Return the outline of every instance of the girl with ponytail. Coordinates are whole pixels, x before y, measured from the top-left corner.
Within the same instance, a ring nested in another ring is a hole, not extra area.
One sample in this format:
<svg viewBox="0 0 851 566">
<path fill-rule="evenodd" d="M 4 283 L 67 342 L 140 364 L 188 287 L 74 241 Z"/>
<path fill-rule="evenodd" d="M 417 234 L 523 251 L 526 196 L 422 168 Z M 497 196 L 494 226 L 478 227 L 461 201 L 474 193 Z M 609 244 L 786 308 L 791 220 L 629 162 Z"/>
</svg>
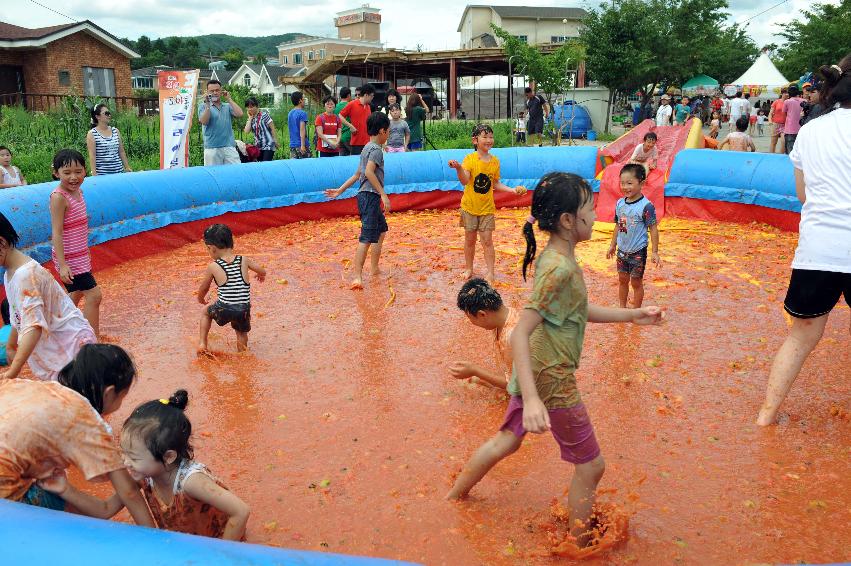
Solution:
<svg viewBox="0 0 851 566">
<path fill-rule="evenodd" d="M 830 313 L 843 295 L 846 303 L 851 305 L 851 229 L 848 220 L 851 216 L 851 53 L 836 64 L 822 66 L 819 71 L 823 78 L 821 95 L 826 111 L 802 126 L 789 157 L 794 167 L 797 197 L 803 203 L 799 228 L 799 240 L 792 265 L 792 273 L 784 304 L 785 311 L 794 318 L 789 334 L 775 357 L 769 376 L 765 400 L 758 415 L 757 424 L 763 426 L 774 424 L 779 409 L 808 356 L 820 341 Z"/>
<path fill-rule="evenodd" d="M 583 276 L 575 257 L 575 244 L 591 238 L 595 218 L 593 194 L 588 184 L 580 177 L 567 173 L 549 173 L 541 179 L 533 193 L 531 216 L 522 230 L 527 244 L 523 265 L 524 280 L 530 265 L 535 262 L 534 289 L 510 338 L 514 367 L 508 389 L 512 397 L 501 430 L 477 451 L 461 473 L 447 497 L 454 500 L 464 497 L 493 466 L 518 449 L 526 432 L 541 433 L 550 430 L 560 448 L 562 458 L 576 467 L 567 500 L 570 515 L 571 534 L 579 548 L 592 544 L 597 536 L 590 521 L 596 488 L 604 470 L 604 462 L 587 412 L 579 394 L 574 375 L 579 363 L 586 322 L 632 322 L 639 325 L 658 324 L 664 319 L 660 307 L 625 309 L 589 305 Z M 549 233 L 549 240 L 539 257 L 533 225 L 536 221 L 540 230 Z"/>
</svg>

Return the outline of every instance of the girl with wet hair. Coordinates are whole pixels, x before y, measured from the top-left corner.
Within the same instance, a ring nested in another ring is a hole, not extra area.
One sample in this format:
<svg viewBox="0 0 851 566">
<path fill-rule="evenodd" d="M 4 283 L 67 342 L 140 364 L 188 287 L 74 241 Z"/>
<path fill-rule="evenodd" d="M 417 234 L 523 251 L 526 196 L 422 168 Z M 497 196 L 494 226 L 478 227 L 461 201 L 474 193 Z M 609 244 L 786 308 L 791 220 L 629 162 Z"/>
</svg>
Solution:
<svg viewBox="0 0 851 566">
<path fill-rule="evenodd" d="M 580 177 L 567 173 L 548 173 L 536 186 L 532 199 L 532 215 L 522 229 L 527 245 L 523 266 L 524 280 L 531 264 L 535 261 L 535 281 L 531 297 L 521 312 L 510 339 L 513 361 L 512 379 L 507 387 L 511 397 L 505 419 L 498 433 L 479 448 L 459 476 L 447 497 L 451 499 L 463 498 L 496 463 L 518 450 L 527 431 L 539 434 L 550 430 L 560 448 L 562 459 L 576 466 L 567 501 L 570 514 L 571 533 L 580 548 L 593 543 L 600 533 L 594 533 L 591 519 L 596 489 L 604 471 L 604 463 L 587 410 L 582 402 L 576 382 L 575 372 L 579 364 L 586 322 L 632 322 L 639 325 L 658 324 L 664 319 L 660 307 L 625 309 L 589 305 L 583 275 L 574 255 L 577 243 L 590 239 L 595 218 L 593 194 L 589 185 Z M 535 220 L 541 230 L 549 234 L 547 245 L 537 259 L 537 243 L 533 227 Z"/>
</svg>

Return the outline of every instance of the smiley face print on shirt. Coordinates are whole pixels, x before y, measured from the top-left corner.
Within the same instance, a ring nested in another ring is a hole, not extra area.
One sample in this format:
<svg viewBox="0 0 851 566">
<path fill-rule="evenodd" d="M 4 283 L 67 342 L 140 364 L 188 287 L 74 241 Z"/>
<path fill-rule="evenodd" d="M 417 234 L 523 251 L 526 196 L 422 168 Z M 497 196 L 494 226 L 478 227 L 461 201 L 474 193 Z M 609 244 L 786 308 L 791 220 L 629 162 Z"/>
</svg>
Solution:
<svg viewBox="0 0 851 566">
<path fill-rule="evenodd" d="M 479 173 L 475 178 L 473 182 L 473 188 L 475 193 L 480 194 L 485 194 L 489 193 L 492 187 L 492 182 L 490 178 L 487 174 L 483 173 Z"/>
</svg>

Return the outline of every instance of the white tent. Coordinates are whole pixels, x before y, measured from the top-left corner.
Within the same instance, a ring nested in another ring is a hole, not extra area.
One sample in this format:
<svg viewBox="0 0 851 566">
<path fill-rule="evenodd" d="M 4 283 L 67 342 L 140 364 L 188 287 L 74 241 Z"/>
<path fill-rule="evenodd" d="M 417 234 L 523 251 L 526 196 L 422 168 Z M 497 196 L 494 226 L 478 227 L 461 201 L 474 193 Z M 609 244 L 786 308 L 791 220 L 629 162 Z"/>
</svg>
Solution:
<svg viewBox="0 0 851 566">
<path fill-rule="evenodd" d="M 780 72 L 773 63 L 764 51 L 745 73 L 735 81 L 730 84 L 740 87 L 748 87 L 748 91 L 763 95 L 771 93 L 779 94 L 780 88 L 785 86 L 790 83 Z"/>
</svg>

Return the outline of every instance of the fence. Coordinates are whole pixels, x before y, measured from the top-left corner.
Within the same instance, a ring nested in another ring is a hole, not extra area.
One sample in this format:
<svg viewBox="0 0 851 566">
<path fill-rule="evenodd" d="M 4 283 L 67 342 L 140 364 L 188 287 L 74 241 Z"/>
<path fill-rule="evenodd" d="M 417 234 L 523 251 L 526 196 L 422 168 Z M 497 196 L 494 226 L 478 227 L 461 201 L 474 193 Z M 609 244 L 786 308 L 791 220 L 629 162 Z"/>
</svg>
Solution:
<svg viewBox="0 0 851 566">
<path fill-rule="evenodd" d="M 72 95 L 66 95 L 39 93 L 18 93 L 0 94 L 0 105 L 11 106 L 20 106 L 31 111 L 47 111 L 64 108 L 67 99 L 74 100 L 79 98 Z M 159 113 L 159 100 L 155 98 L 117 97 L 100 97 L 96 98 L 109 106 L 136 109 L 139 116 L 154 115 Z"/>
</svg>

